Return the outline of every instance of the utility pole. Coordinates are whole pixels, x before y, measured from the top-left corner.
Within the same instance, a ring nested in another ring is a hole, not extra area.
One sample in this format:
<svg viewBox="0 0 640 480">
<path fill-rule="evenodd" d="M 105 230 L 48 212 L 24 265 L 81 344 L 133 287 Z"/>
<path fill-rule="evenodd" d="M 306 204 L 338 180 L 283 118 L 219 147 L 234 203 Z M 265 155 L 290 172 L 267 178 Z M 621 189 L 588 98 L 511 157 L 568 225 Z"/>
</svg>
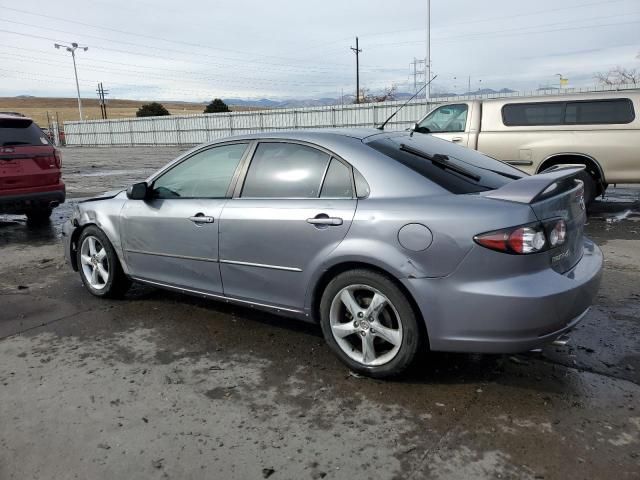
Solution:
<svg viewBox="0 0 640 480">
<path fill-rule="evenodd" d="M 430 93 L 431 87 L 430 83 L 431 77 L 431 63 L 430 40 L 430 35 L 431 13 L 431 1 L 427 0 L 427 14 L 426 37 L 426 63 L 425 67 L 426 77 L 425 81 L 429 84 L 425 90 L 425 98 L 428 102 L 430 98 Z"/>
<path fill-rule="evenodd" d="M 359 49 L 359 44 L 358 37 L 356 37 L 356 47 L 350 47 L 351 50 L 355 52 L 356 58 L 356 98 L 355 103 L 359 104 L 360 103 L 359 70 L 359 55 L 362 51 L 363 50 Z"/>
<path fill-rule="evenodd" d="M 98 95 L 101 112 L 101 115 L 102 119 L 108 119 L 107 112 L 105 96 L 108 95 L 108 91 L 105 91 L 102 82 L 98 82 L 98 87 L 96 91 Z"/>
<path fill-rule="evenodd" d="M 74 42 L 69 46 L 62 44 L 55 43 L 54 45 L 56 49 L 64 48 L 71 53 L 73 61 L 74 70 L 77 93 L 78 106 L 79 110 L 80 121 L 83 121 L 82 107 L 79 86 L 75 56 L 75 51 L 79 48 L 86 52 L 89 47 L 77 45 L 79 44 Z"/>
</svg>

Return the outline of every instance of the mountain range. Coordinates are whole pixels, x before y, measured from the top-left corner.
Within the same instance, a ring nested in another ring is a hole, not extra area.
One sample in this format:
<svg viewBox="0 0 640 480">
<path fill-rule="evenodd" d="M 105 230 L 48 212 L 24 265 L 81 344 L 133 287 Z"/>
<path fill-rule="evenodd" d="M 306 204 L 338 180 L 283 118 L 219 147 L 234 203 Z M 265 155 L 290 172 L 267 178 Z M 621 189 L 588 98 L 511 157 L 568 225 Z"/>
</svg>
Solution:
<svg viewBox="0 0 640 480">
<path fill-rule="evenodd" d="M 263 108 L 285 108 L 308 107 L 338 105 L 342 103 L 342 98 L 324 97 L 314 99 L 297 99 L 293 98 L 278 100 L 274 100 L 265 98 L 259 99 L 235 98 L 224 98 L 223 100 L 227 105 L 232 106 Z M 436 98 L 468 96 L 490 95 L 512 93 L 516 91 L 505 87 L 499 90 L 484 88 L 476 91 L 460 93 L 446 92 L 432 92 L 431 97 Z M 396 92 L 395 99 L 399 101 L 410 99 L 413 94 L 409 92 Z M 345 96 L 344 103 L 353 103 L 353 95 Z"/>
</svg>

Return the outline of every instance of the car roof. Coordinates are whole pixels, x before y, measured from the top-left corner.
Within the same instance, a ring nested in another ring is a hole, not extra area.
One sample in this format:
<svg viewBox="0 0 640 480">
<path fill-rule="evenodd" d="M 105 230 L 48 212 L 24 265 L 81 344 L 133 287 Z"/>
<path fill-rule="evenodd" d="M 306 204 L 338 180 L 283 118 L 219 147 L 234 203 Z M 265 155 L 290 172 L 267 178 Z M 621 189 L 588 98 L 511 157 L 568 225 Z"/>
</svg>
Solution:
<svg viewBox="0 0 640 480">
<path fill-rule="evenodd" d="M 292 130 L 268 131 L 264 132 L 232 136 L 217 140 L 210 143 L 217 143 L 221 141 L 235 140 L 276 139 L 283 139 L 314 142 L 321 142 L 325 140 L 331 139 L 335 141 L 337 137 L 348 137 L 363 140 L 373 136 L 388 133 L 374 128 L 327 128 L 321 129 L 300 129 Z"/>
<path fill-rule="evenodd" d="M 25 121 L 29 121 L 33 122 L 33 120 L 32 119 L 21 114 L 16 112 L 0 112 L 0 119 L 13 119 L 18 118 Z"/>
</svg>

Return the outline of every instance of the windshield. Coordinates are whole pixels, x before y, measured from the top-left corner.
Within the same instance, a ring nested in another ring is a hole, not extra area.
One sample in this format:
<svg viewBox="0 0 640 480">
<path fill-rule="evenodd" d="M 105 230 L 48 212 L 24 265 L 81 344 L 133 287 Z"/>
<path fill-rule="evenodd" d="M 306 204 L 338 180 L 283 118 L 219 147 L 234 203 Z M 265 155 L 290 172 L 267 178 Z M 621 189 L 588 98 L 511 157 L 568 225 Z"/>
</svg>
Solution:
<svg viewBox="0 0 640 480">
<path fill-rule="evenodd" d="M 455 194 L 474 193 L 497 189 L 514 180 L 527 176 L 524 172 L 489 157 L 442 140 L 433 139 L 419 135 L 403 135 L 399 136 L 376 139 L 368 143 L 370 147 L 400 163 L 445 189 Z"/>
</svg>

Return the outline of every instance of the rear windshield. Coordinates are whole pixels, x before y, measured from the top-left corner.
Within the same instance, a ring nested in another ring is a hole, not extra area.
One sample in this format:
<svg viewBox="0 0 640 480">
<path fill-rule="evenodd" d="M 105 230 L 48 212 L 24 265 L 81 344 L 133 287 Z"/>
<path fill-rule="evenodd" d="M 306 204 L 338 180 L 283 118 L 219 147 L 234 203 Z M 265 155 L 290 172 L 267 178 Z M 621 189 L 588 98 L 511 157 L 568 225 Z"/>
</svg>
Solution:
<svg viewBox="0 0 640 480">
<path fill-rule="evenodd" d="M 442 148 L 438 151 L 430 144 L 421 139 L 422 135 L 415 135 L 411 137 L 407 135 L 398 137 L 384 138 L 371 141 L 367 145 L 407 167 L 450 192 L 456 194 L 474 193 L 496 189 L 516 179 L 526 176 L 524 172 L 482 154 L 453 145 L 449 145 L 442 141 L 437 142 Z M 452 154 L 452 150 L 456 150 L 457 154 Z"/>
<path fill-rule="evenodd" d="M 48 145 L 49 143 L 44 132 L 41 131 L 39 127 L 30 120 L 21 118 L 11 119 L 2 118 L 0 121 L 0 146 L 27 145 L 36 146 Z"/>
</svg>

